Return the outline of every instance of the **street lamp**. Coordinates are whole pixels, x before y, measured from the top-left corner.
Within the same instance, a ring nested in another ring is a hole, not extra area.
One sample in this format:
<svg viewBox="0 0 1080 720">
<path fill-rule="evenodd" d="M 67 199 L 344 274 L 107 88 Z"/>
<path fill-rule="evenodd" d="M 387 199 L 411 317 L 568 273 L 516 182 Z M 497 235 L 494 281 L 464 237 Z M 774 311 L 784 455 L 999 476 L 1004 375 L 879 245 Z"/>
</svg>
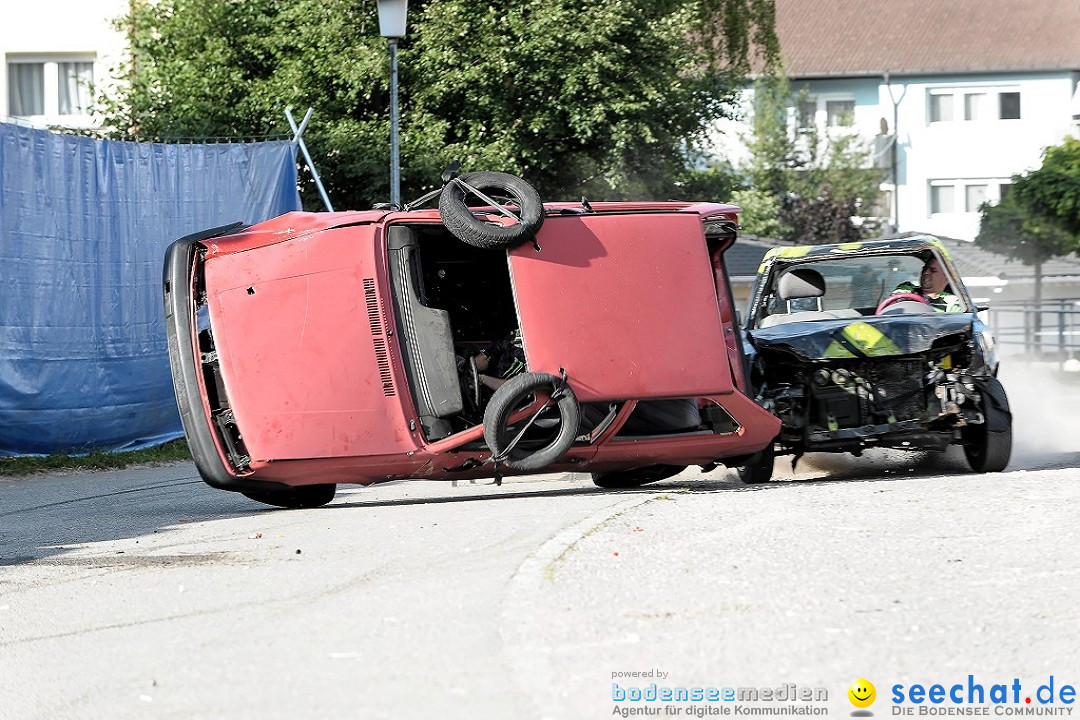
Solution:
<svg viewBox="0 0 1080 720">
<path fill-rule="evenodd" d="M 899 222 L 900 217 L 899 210 L 899 202 L 898 143 L 899 139 L 898 128 L 899 115 L 898 111 L 899 105 L 906 95 L 909 86 L 905 84 L 899 98 L 895 98 L 893 94 L 893 88 L 890 77 L 890 73 L 887 69 L 884 74 L 884 80 L 893 108 L 892 140 L 890 149 L 893 189 L 894 233 L 899 233 L 900 229 Z"/>
<path fill-rule="evenodd" d="M 380 30 L 380 34 L 388 39 L 390 54 L 390 72 L 391 76 L 390 93 L 390 123 L 391 145 L 390 174 L 391 191 L 390 204 L 396 209 L 401 207 L 400 186 L 400 172 L 398 130 L 398 78 L 397 49 L 398 41 L 405 36 L 406 20 L 408 0 L 377 0 Z"/>
</svg>

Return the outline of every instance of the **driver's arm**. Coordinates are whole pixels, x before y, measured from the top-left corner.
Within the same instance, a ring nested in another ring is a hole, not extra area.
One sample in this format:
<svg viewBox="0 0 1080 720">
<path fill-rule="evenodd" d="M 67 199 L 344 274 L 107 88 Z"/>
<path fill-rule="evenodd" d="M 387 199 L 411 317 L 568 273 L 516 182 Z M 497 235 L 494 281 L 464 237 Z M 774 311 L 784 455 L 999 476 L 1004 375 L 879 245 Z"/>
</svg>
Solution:
<svg viewBox="0 0 1080 720">
<path fill-rule="evenodd" d="M 944 293 L 942 296 L 945 302 L 944 313 L 959 313 L 964 311 L 965 309 L 961 300 L 957 295 L 950 293 Z"/>
<path fill-rule="evenodd" d="M 478 371 L 483 372 L 487 370 L 490 364 L 490 358 L 486 353 L 480 352 L 473 356 L 473 360 Z"/>
</svg>

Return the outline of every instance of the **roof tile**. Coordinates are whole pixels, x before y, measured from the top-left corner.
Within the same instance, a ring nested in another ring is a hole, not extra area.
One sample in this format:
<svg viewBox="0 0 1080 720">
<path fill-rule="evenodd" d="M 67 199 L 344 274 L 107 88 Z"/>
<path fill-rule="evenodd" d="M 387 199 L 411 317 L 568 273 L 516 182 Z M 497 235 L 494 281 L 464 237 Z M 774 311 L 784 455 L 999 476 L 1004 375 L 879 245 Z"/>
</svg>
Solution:
<svg viewBox="0 0 1080 720">
<path fill-rule="evenodd" d="M 1006 71 L 1080 69 L 1080 1 L 1071 0 L 929 0 L 776 0 L 777 30 L 789 77 L 859 76 L 883 74 L 958 73 Z"/>
</svg>

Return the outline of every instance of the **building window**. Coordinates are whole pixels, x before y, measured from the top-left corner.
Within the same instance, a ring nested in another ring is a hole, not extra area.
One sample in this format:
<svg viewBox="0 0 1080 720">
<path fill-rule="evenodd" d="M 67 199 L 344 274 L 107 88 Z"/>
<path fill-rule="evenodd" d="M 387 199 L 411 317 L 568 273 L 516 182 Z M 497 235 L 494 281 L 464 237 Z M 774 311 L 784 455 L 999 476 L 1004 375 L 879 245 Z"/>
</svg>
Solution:
<svg viewBox="0 0 1080 720">
<path fill-rule="evenodd" d="M 930 123 L 949 122 L 960 119 L 961 110 L 963 121 L 970 122 L 1016 119 L 1021 118 L 1020 91 L 991 88 L 980 89 L 931 89 L 928 99 L 928 117 Z"/>
<path fill-rule="evenodd" d="M 89 113 L 92 102 L 91 89 L 93 81 L 93 62 L 60 62 L 58 66 L 58 115 L 84 115 Z"/>
<path fill-rule="evenodd" d="M 816 122 L 817 102 L 816 98 L 807 98 L 800 101 L 797 106 L 796 111 L 797 128 L 800 130 L 809 130 L 816 127 Z"/>
<path fill-rule="evenodd" d="M 44 115 L 45 111 L 44 98 L 44 63 L 9 63 L 8 68 L 8 102 L 9 114 L 15 116 L 27 116 Z"/>
<path fill-rule="evenodd" d="M 1000 110 L 1000 119 L 1020 119 L 1021 115 L 1020 96 L 1020 92 L 1004 92 L 999 94 Z"/>
<path fill-rule="evenodd" d="M 67 57 L 54 59 L 9 61 L 7 65 L 8 89 L 8 115 L 20 117 L 36 117 L 86 116 L 92 107 L 93 61 Z"/>
<path fill-rule="evenodd" d="M 931 180 L 930 185 L 930 214 L 955 213 L 978 213 L 984 203 L 996 204 L 1007 195 L 1010 180 L 999 178 L 993 179 L 957 179 Z M 963 206 L 958 205 L 962 199 Z"/>
<path fill-rule="evenodd" d="M 954 211 L 954 191 L 955 189 L 953 185 L 932 185 L 930 199 L 931 201 L 930 214 L 950 213 Z"/>
<path fill-rule="evenodd" d="M 804 94 L 795 104 L 794 109 L 796 128 L 801 131 L 828 130 L 842 128 L 853 128 L 855 119 L 855 101 L 852 97 L 833 95 L 825 97 L 821 96 L 808 96 Z M 824 127 L 819 125 L 821 118 L 826 122 Z"/>
<path fill-rule="evenodd" d="M 965 212 L 978 212 L 981 206 L 988 198 L 989 185 L 981 184 L 968 184 L 965 188 Z"/>
<path fill-rule="evenodd" d="M 989 95 L 986 93 L 967 93 L 964 95 L 965 121 L 971 121 L 987 119 L 989 115 L 987 109 L 989 106 Z"/>
<path fill-rule="evenodd" d="M 932 94 L 930 97 L 930 122 L 944 122 L 953 120 L 953 94 Z"/>
<path fill-rule="evenodd" d="M 826 109 L 827 125 L 830 127 L 851 127 L 854 123 L 854 115 L 855 105 L 854 100 L 828 100 L 825 105 Z"/>
</svg>

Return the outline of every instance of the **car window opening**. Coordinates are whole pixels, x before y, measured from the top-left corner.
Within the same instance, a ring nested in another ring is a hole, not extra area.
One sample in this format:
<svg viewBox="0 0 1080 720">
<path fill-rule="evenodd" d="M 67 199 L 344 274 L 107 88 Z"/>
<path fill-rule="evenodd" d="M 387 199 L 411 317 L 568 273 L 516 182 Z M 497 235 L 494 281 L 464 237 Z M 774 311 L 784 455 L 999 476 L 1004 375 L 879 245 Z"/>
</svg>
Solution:
<svg viewBox="0 0 1080 720">
<path fill-rule="evenodd" d="M 879 303 L 895 291 L 901 283 L 914 281 L 917 285 L 924 259 L 919 256 L 856 256 L 842 261 L 834 259 L 828 261 L 801 263 L 779 273 L 762 307 L 756 323 L 759 328 L 788 322 L 874 316 Z M 807 271 L 818 274 L 823 284 L 822 294 L 808 293 L 785 296 L 781 287 L 786 276 Z"/>
</svg>

